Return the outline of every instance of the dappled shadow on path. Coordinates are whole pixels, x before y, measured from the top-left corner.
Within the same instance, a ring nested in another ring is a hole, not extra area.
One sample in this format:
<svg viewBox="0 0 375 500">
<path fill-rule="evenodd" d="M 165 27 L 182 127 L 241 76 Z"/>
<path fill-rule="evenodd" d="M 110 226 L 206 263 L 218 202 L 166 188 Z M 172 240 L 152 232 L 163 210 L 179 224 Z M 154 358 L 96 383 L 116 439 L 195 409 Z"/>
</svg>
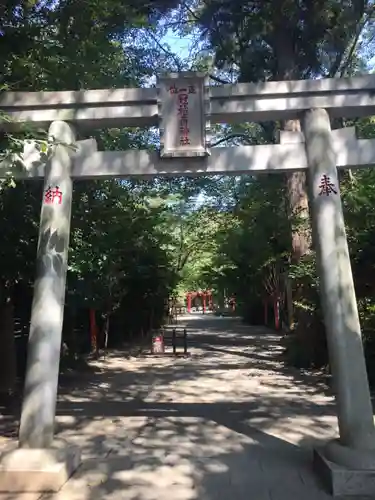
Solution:
<svg viewBox="0 0 375 500">
<path fill-rule="evenodd" d="M 250 490 L 256 499 L 308 498 L 327 498 L 316 483 L 310 469 L 311 446 L 335 435 L 334 405 L 331 397 L 323 395 L 312 381 L 295 380 L 295 374 L 287 373 L 278 358 L 278 336 L 265 330 L 243 327 L 232 320 L 205 320 L 188 323 L 190 358 L 159 358 L 147 356 L 127 361 L 115 357 L 86 385 L 83 392 L 79 387 L 61 396 L 57 409 L 59 436 L 80 445 L 86 459 L 80 470 L 61 492 L 71 498 L 128 498 L 132 500 L 193 499 L 247 498 Z M 84 487 L 86 496 L 80 496 Z"/>
<path fill-rule="evenodd" d="M 333 398 L 323 394 L 311 380 L 304 381 L 286 370 L 278 359 L 279 337 L 264 329 L 244 327 L 233 320 L 207 319 L 188 322 L 190 357 L 177 359 L 147 356 L 124 360 L 120 351 L 103 360 L 93 363 L 96 373 L 61 392 L 57 408 L 57 438 L 78 444 L 83 452 L 83 465 L 55 498 L 74 500 L 109 498 L 136 500 L 212 500 L 249 498 L 274 500 L 290 498 L 319 499 L 329 498 L 319 487 L 311 472 L 311 446 L 336 435 Z"/>
<path fill-rule="evenodd" d="M 315 481 L 310 470 L 310 456 L 301 448 L 251 428 L 234 418 L 227 418 L 212 420 L 207 417 L 158 416 L 149 411 L 147 416 L 134 418 L 130 421 L 116 419 L 117 437 L 111 438 L 111 449 L 100 459 L 87 459 L 74 477 L 61 492 L 58 497 L 72 499 L 121 498 L 142 500 L 177 499 L 217 500 L 223 498 L 249 498 L 250 491 L 259 500 L 266 499 L 303 498 L 311 499 L 328 498 Z M 103 429 L 101 436 L 97 436 L 96 445 L 108 441 L 107 432 Z"/>
</svg>

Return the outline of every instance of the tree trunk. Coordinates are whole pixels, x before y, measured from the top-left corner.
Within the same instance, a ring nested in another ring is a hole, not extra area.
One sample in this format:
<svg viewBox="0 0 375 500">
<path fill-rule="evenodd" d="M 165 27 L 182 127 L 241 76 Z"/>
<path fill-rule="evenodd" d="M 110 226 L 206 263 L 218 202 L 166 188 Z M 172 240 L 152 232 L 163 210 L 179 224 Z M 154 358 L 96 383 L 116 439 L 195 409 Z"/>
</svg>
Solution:
<svg viewBox="0 0 375 500">
<path fill-rule="evenodd" d="M 289 209 L 290 217 L 294 219 L 298 219 L 297 226 L 292 228 L 292 261 L 297 262 L 304 256 L 311 252 L 311 230 L 309 218 L 308 195 L 306 185 L 306 174 L 302 171 L 291 173 L 287 175 L 287 187 L 289 202 Z M 290 131 L 301 131 L 299 120 L 291 120 L 283 123 L 283 129 Z"/>
<path fill-rule="evenodd" d="M 300 171 L 287 174 L 288 210 L 291 223 L 291 237 L 292 241 L 291 264 L 298 264 L 303 257 L 311 253 L 311 247 L 312 243 L 311 234 L 311 229 L 309 215 L 308 196 L 306 184 L 306 176 L 305 172 Z M 286 285 L 288 316 L 288 326 L 289 330 L 293 330 L 296 319 L 293 304 L 293 282 L 288 276 Z M 283 129 L 289 131 L 301 131 L 299 120 L 290 120 L 283 123 Z"/>
<path fill-rule="evenodd" d="M 297 264 L 303 257 L 311 252 L 312 239 L 311 238 L 311 229 L 309 217 L 308 196 L 306 184 L 306 176 L 305 172 L 300 171 L 287 174 L 286 178 L 286 183 L 288 195 L 288 209 L 290 220 L 292 221 L 291 230 L 292 247 L 291 260 L 292 264 Z M 288 21 L 284 19 L 282 12 L 276 12 L 275 24 L 278 28 L 275 34 L 275 46 L 274 48 L 277 60 L 277 80 L 293 80 L 300 77 L 298 68 L 295 62 L 295 55 L 294 46 L 287 29 Z M 289 329 L 293 329 L 295 320 L 294 313 L 292 292 L 293 288 L 291 281 L 287 285 L 288 325 Z M 281 123 L 282 129 L 286 131 L 290 131 L 301 132 L 300 120 L 288 120 Z"/>
<path fill-rule="evenodd" d="M 89 312 L 90 324 L 90 332 L 91 346 L 92 354 L 93 352 L 97 358 L 99 354 L 98 333 L 98 329 L 96 321 L 96 317 L 95 310 L 91 308 Z"/>
<path fill-rule="evenodd" d="M 153 330 L 154 326 L 154 308 L 152 305 L 151 307 L 149 319 L 149 331 L 151 332 Z"/>
<path fill-rule="evenodd" d="M 3 299 L 0 309 L 0 338 L 1 342 L 0 353 L 0 393 L 5 394 L 11 394 L 15 389 L 17 377 L 17 362 L 15 341 L 14 334 L 14 309 L 12 297 L 8 290 L 5 289 L 6 295 Z"/>
<path fill-rule="evenodd" d="M 294 310 L 293 301 L 292 282 L 291 278 L 287 275 L 285 278 L 285 294 L 287 310 L 287 326 L 289 331 L 291 331 L 294 327 Z"/>
<path fill-rule="evenodd" d="M 105 318 L 103 331 L 104 341 L 104 347 L 106 351 L 108 347 L 109 328 L 110 324 L 110 313 L 107 313 Z"/>
<path fill-rule="evenodd" d="M 71 319 L 70 328 L 70 339 L 71 349 L 73 357 L 75 360 L 78 358 L 79 352 L 79 348 L 77 330 L 77 311 L 76 307 L 72 307 L 71 310 L 70 321 Z"/>
</svg>

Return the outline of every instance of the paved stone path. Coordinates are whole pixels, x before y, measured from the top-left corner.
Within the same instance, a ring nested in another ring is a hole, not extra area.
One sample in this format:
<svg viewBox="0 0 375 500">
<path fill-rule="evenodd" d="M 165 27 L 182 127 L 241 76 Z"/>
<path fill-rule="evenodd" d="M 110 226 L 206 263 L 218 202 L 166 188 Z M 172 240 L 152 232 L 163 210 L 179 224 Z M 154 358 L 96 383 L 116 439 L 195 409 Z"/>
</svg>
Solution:
<svg viewBox="0 0 375 500">
<path fill-rule="evenodd" d="M 320 487 L 311 470 L 311 447 L 335 436 L 337 431 L 333 399 L 314 377 L 304 376 L 285 370 L 278 358 L 281 349 L 278 336 L 262 328 L 245 326 L 235 319 L 196 315 L 184 320 L 189 330 L 189 357 L 158 357 L 149 356 L 127 359 L 114 354 L 96 363 L 97 373 L 70 391 L 60 395 L 57 412 L 58 437 L 79 445 L 83 452 L 83 464 L 75 475 L 58 494 L 42 496 L 43 500 L 116 500 L 322 500 L 330 498 Z"/>
</svg>

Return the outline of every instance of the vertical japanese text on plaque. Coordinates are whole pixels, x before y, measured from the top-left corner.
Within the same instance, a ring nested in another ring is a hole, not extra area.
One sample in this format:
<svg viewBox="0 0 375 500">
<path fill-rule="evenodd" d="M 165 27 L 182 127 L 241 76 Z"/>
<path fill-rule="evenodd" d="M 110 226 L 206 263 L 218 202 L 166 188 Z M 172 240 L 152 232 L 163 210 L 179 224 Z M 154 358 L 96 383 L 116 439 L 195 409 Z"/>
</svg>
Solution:
<svg viewBox="0 0 375 500">
<path fill-rule="evenodd" d="M 209 154 L 209 142 L 207 138 L 210 128 L 210 94 L 206 76 L 195 72 L 185 72 L 181 74 L 170 73 L 158 79 L 158 107 L 160 138 L 160 157 L 203 157 Z"/>
<path fill-rule="evenodd" d="M 170 94 L 175 94 L 178 96 L 177 103 L 177 109 L 179 120 L 179 141 L 181 146 L 185 146 L 190 145 L 189 124 L 189 94 L 196 94 L 196 89 L 194 85 L 190 85 L 184 88 L 179 88 L 178 89 L 176 85 L 172 85 L 169 90 Z"/>
</svg>

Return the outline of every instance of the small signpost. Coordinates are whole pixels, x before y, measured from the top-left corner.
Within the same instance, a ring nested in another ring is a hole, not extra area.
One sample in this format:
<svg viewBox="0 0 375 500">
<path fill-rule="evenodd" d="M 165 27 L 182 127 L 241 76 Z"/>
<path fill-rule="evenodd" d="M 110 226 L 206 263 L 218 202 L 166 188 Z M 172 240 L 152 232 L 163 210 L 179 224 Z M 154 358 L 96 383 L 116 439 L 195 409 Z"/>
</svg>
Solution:
<svg viewBox="0 0 375 500">
<path fill-rule="evenodd" d="M 161 332 L 154 335 L 153 334 L 152 341 L 152 353 L 155 354 L 164 354 L 165 352 L 164 336 Z"/>
<path fill-rule="evenodd" d="M 172 335 L 172 340 L 173 354 L 177 356 L 177 339 L 182 337 L 179 334 L 178 330 L 174 329 L 173 328 Z M 187 342 L 187 331 L 185 327 L 182 332 L 184 355 L 187 355 L 187 349 L 188 351 Z"/>
</svg>

